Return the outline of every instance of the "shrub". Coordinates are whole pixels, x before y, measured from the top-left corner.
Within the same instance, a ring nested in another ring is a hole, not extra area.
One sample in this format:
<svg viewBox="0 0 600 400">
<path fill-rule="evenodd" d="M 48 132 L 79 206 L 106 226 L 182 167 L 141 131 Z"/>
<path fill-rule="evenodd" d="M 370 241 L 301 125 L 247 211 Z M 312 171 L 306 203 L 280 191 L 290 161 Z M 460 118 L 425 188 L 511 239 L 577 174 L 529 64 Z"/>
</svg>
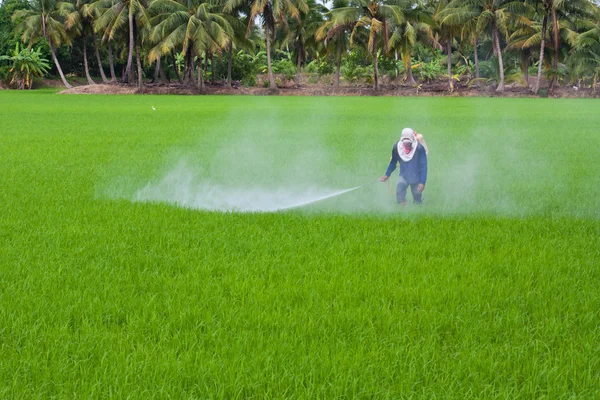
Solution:
<svg viewBox="0 0 600 400">
<path fill-rule="evenodd" d="M 49 71 L 50 67 L 48 60 L 43 57 L 39 48 L 35 50 L 27 48 L 20 49 L 19 43 L 17 42 L 10 56 L 1 56 L 0 60 L 7 60 L 13 63 L 9 70 L 9 73 L 12 77 L 10 83 L 15 85 L 20 89 L 24 89 L 31 88 L 34 76 L 42 77 Z"/>
<path fill-rule="evenodd" d="M 272 68 L 273 68 L 273 72 L 279 74 L 283 74 L 287 80 L 293 79 L 296 72 L 296 66 L 289 60 L 283 59 L 285 60 L 279 60 L 273 63 Z"/>
<path fill-rule="evenodd" d="M 417 70 L 419 78 L 424 81 L 428 83 L 432 82 L 438 79 L 442 74 L 442 69 L 439 60 L 434 59 L 428 62 L 421 62 Z"/>
</svg>

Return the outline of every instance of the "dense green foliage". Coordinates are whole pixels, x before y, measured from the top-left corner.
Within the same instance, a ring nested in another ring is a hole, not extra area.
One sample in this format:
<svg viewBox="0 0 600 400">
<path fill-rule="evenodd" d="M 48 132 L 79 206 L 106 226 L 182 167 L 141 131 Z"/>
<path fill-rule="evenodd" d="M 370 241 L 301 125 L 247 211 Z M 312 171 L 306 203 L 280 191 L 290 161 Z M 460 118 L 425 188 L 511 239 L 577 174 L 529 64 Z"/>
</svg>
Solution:
<svg viewBox="0 0 600 400">
<path fill-rule="evenodd" d="M 10 84 L 15 83 L 19 89 L 31 88 L 33 77 L 36 76 L 40 77 L 45 75 L 48 71 L 50 67 L 47 60 L 43 57 L 39 48 L 35 50 L 26 48 L 20 48 L 19 43 L 17 43 L 10 56 L 0 56 L 0 61 L 6 60 L 11 62 L 9 73 L 12 77 Z"/>
<path fill-rule="evenodd" d="M 15 27 L 11 20 L 12 15 L 15 11 L 26 7 L 26 3 L 20 0 L 4 0 L 0 5 L 0 56 L 5 55 L 9 55 L 14 48 L 17 40 L 15 36 Z M 9 62 L 0 60 L 0 80 L 5 80 L 8 78 Z"/>
<path fill-rule="evenodd" d="M 116 96 L 58 96 L 45 92 L 4 92 L 0 92 L 0 158 L 1 180 L 0 259 L 0 398 L 483 398 L 597 398 L 600 394 L 600 291 L 600 234 L 599 125 L 596 100 L 429 98 L 356 98 L 240 97 Z M 385 171 L 391 147 L 406 124 L 424 133 L 430 148 L 430 173 L 423 208 L 398 209 L 385 184 L 378 184 L 296 211 L 258 214 L 209 212 L 165 203 L 132 202 L 137 190 L 160 180 L 184 160 L 195 179 L 237 188 L 278 187 L 294 184 L 346 188 L 376 179 Z"/>
<path fill-rule="evenodd" d="M 278 1 L 238 0 L 205 1 L 127 0 L 116 2 L 107 0 L 59 2 L 55 0 L 31 0 L 27 3 L 10 0 L 0 4 L 0 56 L 14 47 L 14 40 L 18 35 L 26 44 L 50 43 L 49 51 L 57 50 L 55 69 L 68 84 L 60 69 L 62 64 L 67 73 L 90 76 L 99 75 L 107 82 L 104 68 L 111 68 L 111 81 L 121 74 L 124 81 L 143 85 L 144 80 L 174 79 L 201 87 L 206 79 L 237 80 L 252 84 L 257 73 L 269 73 L 269 86 L 275 87 L 274 72 L 289 80 L 295 75 L 297 85 L 303 68 L 318 60 L 320 73 L 327 71 L 335 76 L 334 85 L 339 85 L 339 76 L 348 83 L 369 82 L 377 90 L 380 77 L 385 75 L 407 85 L 446 79 L 451 92 L 456 80 L 493 83 L 502 92 L 505 83 L 520 82 L 528 86 L 530 73 L 537 78 L 532 89 L 536 93 L 540 85 L 555 87 L 562 84 L 596 88 L 600 71 L 600 9 L 596 1 L 588 0 L 377 0 L 333 1 L 329 9 L 311 0 Z M 264 64 L 249 69 L 244 60 L 264 51 Z M 351 59 L 351 53 L 362 53 L 366 65 L 360 66 Z M 177 56 L 185 59 L 181 73 L 173 68 Z"/>
</svg>

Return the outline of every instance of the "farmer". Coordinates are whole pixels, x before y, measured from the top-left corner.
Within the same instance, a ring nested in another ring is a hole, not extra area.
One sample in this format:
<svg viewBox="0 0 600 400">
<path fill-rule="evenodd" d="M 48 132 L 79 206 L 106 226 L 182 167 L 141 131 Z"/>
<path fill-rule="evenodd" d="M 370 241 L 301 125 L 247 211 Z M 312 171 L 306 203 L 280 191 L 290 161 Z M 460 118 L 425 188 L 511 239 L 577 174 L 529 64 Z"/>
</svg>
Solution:
<svg viewBox="0 0 600 400">
<path fill-rule="evenodd" d="M 400 140 L 394 146 L 392 150 L 392 156 L 385 175 L 379 180 L 385 182 L 396 168 L 398 161 L 400 164 L 400 174 L 396 192 L 397 202 L 402 205 L 406 205 L 406 194 L 408 186 L 410 185 L 414 203 L 418 204 L 422 204 L 422 192 L 424 191 L 427 177 L 427 153 L 425 148 L 419 141 L 413 130 L 409 128 L 405 128 L 402 132 Z"/>
</svg>

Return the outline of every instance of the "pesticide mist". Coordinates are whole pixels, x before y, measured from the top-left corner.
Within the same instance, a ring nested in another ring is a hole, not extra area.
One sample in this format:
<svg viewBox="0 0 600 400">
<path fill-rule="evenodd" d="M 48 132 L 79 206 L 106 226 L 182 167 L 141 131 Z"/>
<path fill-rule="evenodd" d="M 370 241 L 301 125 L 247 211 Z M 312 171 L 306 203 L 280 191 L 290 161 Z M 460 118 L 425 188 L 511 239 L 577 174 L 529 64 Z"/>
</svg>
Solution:
<svg viewBox="0 0 600 400">
<path fill-rule="evenodd" d="M 257 212 L 272 212 L 300 207 L 328 199 L 361 188 L 357 187 L 346 189 L 334 189 L 314 187 L 304 187 L 296 186 L 276 188 L 252 187 L 233 187 L 222 184 L 217 184 L 199 179 L 193 170 L 182 164 L 174 170 L 168 173 L 160 182 L 150 183 L 136 192 L 135 201 L 146 202 L 160 202 L 171 203 L 188 208 L 216 211 Z"/>
<path fill-rule="evenodd" d="M 220 110 L 201 123 L 196 122 L 169 134 L 170 145 L 154 150 L 158 155 L 133 166 L 122 161 L 120 170 L 129 169 L 117 178 L 109 176 L 99 193 L 104 197 L 125 199 L 136 202 L 159 202 L 192 209 L 244 212 L 274 212 L 292 210 L 305 212 L 397 214 L 415 213 L 442 216 L 469 215 L 491 215 L 513 217 L 551 214 L 599 218 L 600 178 L 583 165 L 593 162 L 593 153 L 577 146 L 565 152 L 550 139 L 554 134 L 531 123 L 527 116 L 516 113 L 495 113 L 489 102 L 496 106 L 510 104 L 500 101 L 469 99 L 451 101 L 461 107 L 431 107 L 432 99 L 288 99 L 254 98 L 251 105 Z M 429 147 L 428 174 L 423 207 L 411 205 L 412 196 L 408 194 L 409 205 L 401 209 L 396 203 L 395 194 L 398 168 L 386 183 L 374 183 L 386 171 L 393 145 L 406 125 L 424 134 Z M 357 111 L 368 101 L 385 119 L 366 116 Z M 586 183 L 586 191 L 578 191 L 575 179 Z M 153 117 L 160 118 L 162 114 L 154 112 Z"/>
</svg>

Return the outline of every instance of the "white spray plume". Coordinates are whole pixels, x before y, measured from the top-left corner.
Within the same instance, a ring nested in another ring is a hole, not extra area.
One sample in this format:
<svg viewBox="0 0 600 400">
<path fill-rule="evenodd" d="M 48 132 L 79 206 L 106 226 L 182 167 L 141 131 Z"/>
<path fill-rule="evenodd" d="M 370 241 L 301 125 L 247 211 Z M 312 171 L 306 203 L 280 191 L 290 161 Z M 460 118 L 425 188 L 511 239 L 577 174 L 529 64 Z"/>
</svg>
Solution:
<svg viewBox="0 0 600 400">
<path fill-rule="evenodd" d="M 361 188 L 358 186 L 353 188 L 340 190 L 312 187 L 284 187 L 275 189 L 256 187 L 250 187 L 238 188 L 197 179 L 195 172 L 181 163 L 176 169 L 168 173 L 159 183 L 149 183 L 143 188 L 137 191 L 134 200 L 141 202 L 165 202 L 189 208 L 216 211 L 260 212 L 272 212 L 300 207 L 340 195 Z"/>
</svg>

